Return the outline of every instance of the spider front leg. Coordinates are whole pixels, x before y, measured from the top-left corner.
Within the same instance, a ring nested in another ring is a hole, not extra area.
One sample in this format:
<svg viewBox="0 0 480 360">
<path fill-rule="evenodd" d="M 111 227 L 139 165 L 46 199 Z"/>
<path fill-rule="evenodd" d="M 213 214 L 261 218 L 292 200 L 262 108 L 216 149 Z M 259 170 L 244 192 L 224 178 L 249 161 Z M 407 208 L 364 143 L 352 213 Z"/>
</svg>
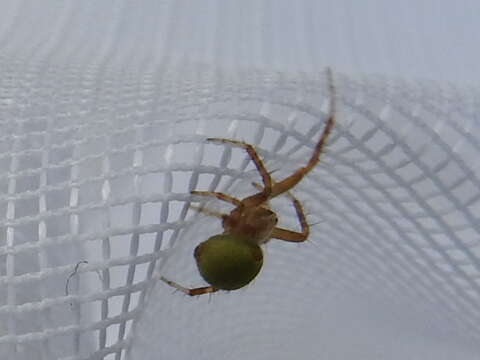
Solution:
<svg viewBox="0 0 480 360">
<path fill-rule="evenodd" d="M 218 292 L 216 291 L 220 290 L 212 286 L 201 287 L 197 288 L 186 288 L 170 280 L 169 280 L 162 276 L 160 279 L 170 286 L 190 296 L 196 296 L 204 294 Z"/>
<path fill-rule="evenodd" d="M 303 208 L 299 200 L 295 198 L 292 194 L 288 193 L 286 194 L 292 199 L 293 203 L 296 213 L 298 219 L 301 226 L 301 232 L 298 232 L 281 228 L 276 227 L 273 231 L 271 236 L 274 238 L 290 242 L 302 242 L 308 239 L 310 229 L 308 224 L 306 218 Z"/>
<path fill-rule="evenodd" d="M 333 76 L 330 68 L 327 68 L 327 76 L 329 84 L 330 98 L 330 108 L 329 110 L 330 114 L 322 134 L 306 166 L 300 168 L 291 175 L 279 182 L 276 182 L 272 189 L 270 197 L 271 198 L 275 197 L 291 189 L 299 183 L 318 163 L 327 143 L 327 141 L 335 125 L 336 105 L 336 96 L 333 81 Z"/>
<path fill-rule="evenodd" d="M 260 157 L 253 146 L 242 141 L 239 141 L 221 138 L 208 138 L 207 141 L 217 142 L 218 143 L 231 144 L 235 146 L 243 148 L 248 153 L 250 157 L 257 169 L 262 179 L 264 187 L 261 193 L 266 200 L 270 196 L 272 189 L 272 179 L 269 173 L 265 167 Z"/>
</svg>

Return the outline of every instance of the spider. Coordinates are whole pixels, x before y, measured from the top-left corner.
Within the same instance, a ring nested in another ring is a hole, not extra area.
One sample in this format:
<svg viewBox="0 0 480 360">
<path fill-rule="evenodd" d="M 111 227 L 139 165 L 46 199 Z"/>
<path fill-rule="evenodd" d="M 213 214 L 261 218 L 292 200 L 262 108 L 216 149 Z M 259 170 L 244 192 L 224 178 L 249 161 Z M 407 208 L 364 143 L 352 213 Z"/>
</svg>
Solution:
<svg viewBox="0 0 480 360">
<path fill-rule="evenodd" d="M 228 215 L 203 208 L 198 210 L 221 219 L 224 232 L 213 236 L 198 245 L 194 251 L 194 257 L 200 274 L 209 285 L 195 288 L 186 288 L 162 276 L 161 280 L 178 290 L 188 295 L 193 296 L 216 292 L 220 290 L 234 290 L 244 287 L 256 277 L 263 264 L 263 253 L 260 245 L 264 244 L 273 238 L 285 241 L 298 243 L 307 240 L 310 230 L 301 203 L 289 191 L 294 187 L 316 166 L 325 147 L 328 138 L 335 124 L 335 96 L 331 70 L 327 68 L 330 96 L 330 113 L 322 134 L 306 166 L 301 167 L 292 174 L 281 181 L 275 182 L 271 177 L 254 147 L 245 142 L 221 138 L 208 138 L 207 141 L 243 148 L 247 152 L 261 176 L 263 186 L 254 183 L 259 192 L 240 200 L 230 195 L 221 192 L 199 191 L 191 191 L 193 195 L 212 197 L 230 204 L 235 207 Z M 285 193 L 291 198 L 301 228 L 300 232 L 277 227 L 278 217 L 270 208 L 269 200 Z"/>
</svg>

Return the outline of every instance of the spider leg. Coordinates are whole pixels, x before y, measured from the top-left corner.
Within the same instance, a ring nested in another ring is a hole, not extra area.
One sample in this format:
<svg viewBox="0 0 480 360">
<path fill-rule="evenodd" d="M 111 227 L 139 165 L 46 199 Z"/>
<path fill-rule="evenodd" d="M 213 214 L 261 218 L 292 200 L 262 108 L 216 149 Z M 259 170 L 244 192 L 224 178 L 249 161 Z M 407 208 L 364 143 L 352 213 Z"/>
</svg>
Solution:
<svg viewBox="0 0 480 360">
<path fill-rule="evenodd" d="M 201 287 L 197 288 L 186 288 L 170 280 L 169 280 L 162 276 L 160 279 L 170 286 L 190 296 L 196 296 L 204 294 L 217 292 L 219 289 L 212 286 Z"/>
<path fill-rule="evenodd" d="M 327 67 L 327 76 L 329 81 L 330 97 L 330 114 L 322 134 L 315 148 L 313 153 L 306 166 L 299 169 L 294 173 L 283 180 L 274 184 L 269 198 L 275 197 L 289 190 L 299 183 L 315 166 L 319 162 L 321 154 L 324 151 L 327 140 L 332 131 L 335 124 L 335 90 L 334 88 L 331 70 Z"/>
<path fill-rule="evenodd" d="M 221 138 L 209 138 L 206 140 L 219 143 L 229 144 L 243 148 L 249 155 L 261 177 L 264 185 L 262 192 L 267 198 L 271 192 L 272 188 L 272 179 L 269 173 L 265 167 L 260 157 L 253 146 L 242 141 L 239 141 Z"/>
<path fill-rule="evenodd" d="M 220 219 L 223 219 L 229 215 L 219 212 L 204 207 L 200 207 L 195 205 L 190 205 L 191 208 L 199 212 L 205 213 L 206 214 L 210 216 L 216 217 Z"/>
<path fill-rule="evenodd" d="M 204 196 L 209 196 L 214 197 L 218 199 L 232 204 L 237 206 L 241 204 L 241 201 L 227 194 L 226 194 L 220 192 L 200 191 L 191 191 L 191 194 L 195 195 Z"/>
<path fill-rule="evenodd" d="M 287 193 L 292 200 L 296 213 L 298 219 L 301 226 L 301 232 L 298 232 L 277 227 L 273 229 L 271 237 L 274 238 L 290 242 L 302 242 L 308 239 L 310 229 L 308 223 L 307 223 L 305 214 L 302 206 L 299 200 L 295 198 L 291 193 Z"/>
<path fill-rule="evenodd" d="M 289 242 L 303 242 L 307 240 L 308 236 L 308 235 L 303 234 L 302 232 L 298 232 L 290 230 L 277 227 L 272 231 L 271 237 L 277 239 Z"/>
</svg>

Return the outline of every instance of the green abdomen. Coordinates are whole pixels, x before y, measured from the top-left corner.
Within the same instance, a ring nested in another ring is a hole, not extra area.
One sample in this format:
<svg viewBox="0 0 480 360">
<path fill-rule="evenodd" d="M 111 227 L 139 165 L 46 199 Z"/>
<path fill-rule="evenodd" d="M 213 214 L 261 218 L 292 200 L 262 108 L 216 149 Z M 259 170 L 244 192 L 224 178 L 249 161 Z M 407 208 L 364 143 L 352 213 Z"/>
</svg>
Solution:
<svg viewBox="0 0 480 360">
<path fill-rule="evenodd" d="M 260 271 L 263 263 L 263 254 L 261 248 L 257 245 L 238 236 L 230 234 L 221 234 L 210 238 L 196 247 L 194 255 L 196 259 L 198 268 L 201 275 L 208 283 L 217 288 L 225 290 L 234 290 L 243 287 L 252 281 Z"/>
</svg>

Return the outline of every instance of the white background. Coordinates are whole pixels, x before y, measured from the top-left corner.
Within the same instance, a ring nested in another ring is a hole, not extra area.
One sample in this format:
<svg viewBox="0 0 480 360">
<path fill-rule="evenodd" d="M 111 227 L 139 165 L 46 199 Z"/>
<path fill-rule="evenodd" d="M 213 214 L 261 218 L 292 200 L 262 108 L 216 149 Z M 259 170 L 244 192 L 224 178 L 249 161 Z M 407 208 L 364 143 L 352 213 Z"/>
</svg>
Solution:
<svg viewBox="0 0 480 360">
<path fill-rule="evenodd" d="M 480 80 L 478 43 L 480 3 L 474 0 L 451 1 L 447 0 L 363 0 L 297 1 L 281 0 L 259 1 L 255 0 L 235 1 L 231 0 L 179 1 L 46 1 L 38 2 L 6 0 L 1 2 L 0 21 L 0 54 L 4 58 L 65 64 L 77 64 L 83 68 L 98 66 L 106 70 L 120 67 L 124 70 L 156 70 L 160 67 L 183 66 L 187 63 L 205 63 L 217 67 L 236 68 L 240 67 L 287 71 L 294 70 L 307 71 L 318 70 L 328 65 L 339 71 L 349 73 L 373 73 L 474 84 Z"/>
</svg>

